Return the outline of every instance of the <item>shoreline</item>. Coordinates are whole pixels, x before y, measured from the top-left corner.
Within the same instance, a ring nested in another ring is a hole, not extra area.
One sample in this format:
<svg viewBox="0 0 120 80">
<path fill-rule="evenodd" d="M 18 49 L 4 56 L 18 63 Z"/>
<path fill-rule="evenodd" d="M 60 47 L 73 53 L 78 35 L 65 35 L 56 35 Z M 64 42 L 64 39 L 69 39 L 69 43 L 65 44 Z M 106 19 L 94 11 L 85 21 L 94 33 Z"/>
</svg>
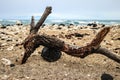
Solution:
<svg viewBox="0 0 120 80">
<path fill-rule="evenodd" d="M 87 20 L 73 19 L 48 19 L 43 23 L 46 25 L 54 25 L 54 24 L 58 25 L 62 24 L 67 26 L 72 25 L 77 26 L 75 25 L 83 26 L 87 26 L 89 24 L 95 23 L 99 25 L 102 25 L 103 24 L 108 26 L 113 25 L 120 25 L 120 20 L 89 20 L 85 19 Z M 10 19 L 4 19 L 0 21 L 0 24 L 4 26 L 12 26 L 18 23 L 20 23 L 24 25 L 29 25 L 31 21 L 29 20 L 31 19 L 12 19 L 14 20 Z M 35 20 L 36 23 L 38 20 Z"/>
</svg>

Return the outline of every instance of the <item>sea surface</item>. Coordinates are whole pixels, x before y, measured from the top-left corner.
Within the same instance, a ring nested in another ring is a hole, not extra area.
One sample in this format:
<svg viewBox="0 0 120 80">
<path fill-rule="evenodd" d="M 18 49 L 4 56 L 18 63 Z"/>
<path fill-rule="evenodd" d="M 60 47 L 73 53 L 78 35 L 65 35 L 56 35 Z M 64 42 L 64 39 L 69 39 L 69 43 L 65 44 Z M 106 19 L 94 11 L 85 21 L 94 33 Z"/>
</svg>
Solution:
<svg viewBox="0 0 120 80">
<path fill-rule="evenodd" d="M 77 25 L 87 25 L 87 24 L 96 22 L 98 24 L 113 25 L 120 25 L 120 20 L 86 20 L 72 19 L 48 19 L 43 23 L 47 25 L 57 24 L 61 24 L 70 25 L 70 24 Z M 19 19 L 21 20 L 17 19 L 0 19 L 0 24 L 3 25 L 12 25 L 16 24 L 16 20 L 17 22 L 18 20 L 22 22 L 22 24 L 26 25 L 30 24 L 30 20 L 26 19 Z M 38 20 L 34 21 L 37 23 Z"/>
</svg>

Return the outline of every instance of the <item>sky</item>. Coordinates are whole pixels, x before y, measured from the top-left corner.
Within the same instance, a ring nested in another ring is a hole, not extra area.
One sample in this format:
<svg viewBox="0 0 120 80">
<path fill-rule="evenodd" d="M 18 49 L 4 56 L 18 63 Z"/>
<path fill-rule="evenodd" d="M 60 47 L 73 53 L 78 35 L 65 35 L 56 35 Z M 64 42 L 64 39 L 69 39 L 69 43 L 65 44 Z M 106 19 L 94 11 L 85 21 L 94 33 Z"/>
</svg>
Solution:
<svg viewBox="0 0 120 80">
<path fill-rule="evenodd" d="M 44 11 L 47 5 L 48 6 L 52 6 L 52 13 L 48 16 L 52 17 L 57 18 L 63 19 L 61 18 L 76 19 L 105 19 L 110 20 L 108 19 L 117 20 L 115 19 L 120 20 L 120 0 L 0 0 L 0 19 L 9 19 L 20 18 L 24 18 L 29 17 L 33 15 L 34 16 L 41 16 Z"/>
</svg>

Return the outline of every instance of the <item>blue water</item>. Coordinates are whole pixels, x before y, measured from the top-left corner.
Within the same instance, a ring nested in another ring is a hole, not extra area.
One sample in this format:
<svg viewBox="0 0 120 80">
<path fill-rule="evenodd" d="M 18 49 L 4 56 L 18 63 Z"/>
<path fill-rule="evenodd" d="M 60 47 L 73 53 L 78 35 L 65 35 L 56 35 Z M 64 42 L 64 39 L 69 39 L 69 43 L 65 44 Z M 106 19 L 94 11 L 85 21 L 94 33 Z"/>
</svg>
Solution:
<svg viewBox="0 0 120 80">
<path fill-rule="evenodd" d="M 67 25 L 71 24 L 78 25 L 88 25 L 86 24 L 96 22 L 98 24 L 112 25 L 116 24 L 120 25 L 120 20 L 86 20 L 72 19 L 48 19 L 43 23 L 46 24 L 63 24 Z M 9 25 L 7 24 L 12 25 L 14 25 L 15 24 L 17 20 L 13 19 L 15 20 L 4 19 L 2 20 L 1 18 L 0 23 L 0 24 L 5 25 Z M 30 20 L 25 19 L 27 20 L 24 19 L 22 20 L 20 20 L 23 24 L 28 25 L 26 24 L 30 24 Z M 39 20 L 34 21 L 36 22 Z"/>
<path fill-rule="evenodd" d="M 72 19 L 68 20 L 70 19 L 55 19 L 51 20 L 53 19 L 49 20 L 49 19 L 44 22 L 47 24 L 62 24 L 60 23 L 68 25 L 70 24 L 79 25 L 88 25 L 86 24 L 96 22 L 98 24 L 102 24 L 111 25 L 118 24 L 119 25 L 120 24 L 120 20 L 86 20 Z"/>
</svg>

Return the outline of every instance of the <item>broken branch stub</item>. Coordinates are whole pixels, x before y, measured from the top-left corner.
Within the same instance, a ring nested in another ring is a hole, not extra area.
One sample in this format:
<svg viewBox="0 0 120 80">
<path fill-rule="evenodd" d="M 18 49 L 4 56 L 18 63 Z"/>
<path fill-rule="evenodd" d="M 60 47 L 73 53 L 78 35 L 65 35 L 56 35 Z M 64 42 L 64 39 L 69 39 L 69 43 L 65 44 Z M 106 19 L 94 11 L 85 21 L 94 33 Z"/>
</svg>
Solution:
<svg viewBox="0 0 120 80">
<path fill-rule="evenodd" d="M 31 19 L 30 30 L 30 34 L 33 32 L 31 32 L 35 26 L 35 22 L 34 17 L 33 15 Z"/>
<path fill-rule="evenodd" d="M 102 41 L 108 33 L 110 31 L 110 27 L 106 27 L 104 28 L 99 32 L 98 33 L 95 37 L 91 42 L 89 45 L 92 46 L 97 49 Z"/>
<path fill-rule="evenodd" d="M 51 13 L 52 7 L 49 6 L 48 8 L 47 6 L 43 14 L 40 19 L 37 23 L 35 27 L 32 28 L 31 32 L 32 34 L 36 34 L 38 31 L 40 27 L 44 22 L 49 14 Z"/>
</svg>

